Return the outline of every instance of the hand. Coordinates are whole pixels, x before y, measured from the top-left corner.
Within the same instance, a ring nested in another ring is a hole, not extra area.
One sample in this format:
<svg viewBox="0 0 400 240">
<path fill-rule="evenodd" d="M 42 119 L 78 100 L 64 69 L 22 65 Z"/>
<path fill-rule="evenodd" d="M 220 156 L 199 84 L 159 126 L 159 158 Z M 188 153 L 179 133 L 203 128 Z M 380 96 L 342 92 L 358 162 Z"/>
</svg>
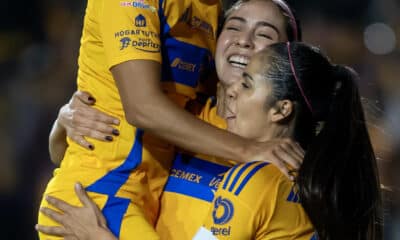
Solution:
<svg viewBox="0 0 400 240">
<path fill-rule="evenodd" d="M 119 125 L 119 120 L 104 113 L 90 106 L 95 103 L 95 99 L 88 93 L 80 91 L 76 91 L 72 97 L 69 103 L 63 106 L 60 110 L 58 116 L 57 123 L 66 130 L 66 133 L 68 137 L 78 144 L 88 149 L 94 150 L 94 145 L 86 140 L 84 137 L 89 137 L 103 141 L 112 141 L 113 137 L 110 135 L 119 136 L 119 131 L 110 125 Z"/>
<path fill-rule="evenodd" d="M 49 196 L 46 197 L 47 202 L 58 210 L 57 211 L 47 208 L 41 208 L 40 211 L 47 216 L 61 225 L 53 227 L 38 225 L 35 226 L 36 230 L 49 235 L 63 237 L 68 240 L 86 240 L 97 239 L 95 240 L 104 239 L 118 239 L 108 230 L 106 220 L 97 206 L 89 197 L 81 185 L 78 182 L 75 186 L 75 191 L 83 207 L 75 207 L 59 199 Z"/>
<path fill-rule="evenodd" d="M 249 145 L 247 149 L 249 155 L 247 159 L 251 161 L 260 161 L 269 162 L 276 166 L 283 174 L 293 181 L 294 177 L 292 173 L 299 169 L 304 158 L 305 152 L 298 143 L 289 138 L 283 138 L 281 139 L 276 139 L 265 142 L 254 142 Z M 295 169 L 290 171 L 288 165 Z"/>
</svg>

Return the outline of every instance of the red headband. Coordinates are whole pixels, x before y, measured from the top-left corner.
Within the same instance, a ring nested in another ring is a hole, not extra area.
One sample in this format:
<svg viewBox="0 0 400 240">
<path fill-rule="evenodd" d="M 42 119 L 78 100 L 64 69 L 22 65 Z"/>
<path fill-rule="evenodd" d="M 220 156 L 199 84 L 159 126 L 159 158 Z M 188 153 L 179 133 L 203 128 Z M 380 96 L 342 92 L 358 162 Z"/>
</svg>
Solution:
<svg viewBox="0 0 400 240">
<path fill-rule="evenodd" d="M 292 73 L 296 81 L 298 87 L 307 105 L 307 106 L 312 114 L 313 114 L 313 110 L 310 102 L 306 96 L 304 92 L 301 84 L 296 74 L 296 73 L 294 65 L 291 54 L 290 43 L 291 42 L 287 42 L 287 46 L 289 62 L 290 64 Z"/>
</svg>

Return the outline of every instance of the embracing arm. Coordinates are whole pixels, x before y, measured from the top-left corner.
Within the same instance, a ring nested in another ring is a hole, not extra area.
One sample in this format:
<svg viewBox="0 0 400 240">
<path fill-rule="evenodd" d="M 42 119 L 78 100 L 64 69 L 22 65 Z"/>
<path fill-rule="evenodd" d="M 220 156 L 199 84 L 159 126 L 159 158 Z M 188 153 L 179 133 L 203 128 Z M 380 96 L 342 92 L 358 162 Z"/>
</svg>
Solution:
<svg viewBox="0 0 400 240">
<path fill-rule="evenodd" d="M 278 139 L 265 142 L 257 142 L 251 141 L 212 126 L 200 120 L 176 105 L 162 92 L 160 84 L 160 64 L 156 62 L 143 60 L 134 60 L 117 65 L 111 69 L 117 84 L 128 122 L 136 126 L 154 134 L 178 146 L 196 152 L 231 159 L 235 159 L 241 162 L 253 160 L 270 161 L 280 169 L 289 178 L 289 172 L 285 162 L 297 168 L 305 154 L 298 144 L 289 139 Z M 94 100 L 90 102 L 89 98 L 93 99 L 88 93 L 77 91 L 69 102 L 61 109 L 50 138 L 50 151 L 52 155 L 52 159 L 58 162 L 62 159 L 66 144 L 65 139 L 62 134 L 66 134 L 72 141 L 88 149 L 94 149 L 94 145 L 85 140 L 85 136 L 101 140 L 112 139 L 111 135 L 117 137 L 119 132 L 111 126 L 119 124 L 118 120 L 90 106 L 94 104 Z"/>
<path fill-rule="evenodd" d="M 117 84 L 125 112 L 127 121 L 131 124 L 160 137 L 180 147 L 196 152 L 216 156 L 243 161 L 247 160 L 245 153 L 245 146 L 249 144 L 244 139 L 224 131 L 218 129 L 198 119 L 188 112 L 180 108 L 169 99 L 162 91 L 160 84 L 160 64 L 154 61 L 144 60 L 135 60 L 122 63 L 116 66 L 111 69 Z"/>
<path fill-rule="evenodd" d="M 132 124 L 172 143 L 182 148 L 195 152 L 229 159 L 233 159 L 243 162 L 255 160 L 264 161 L 274 159 L 276 153 L 270 153 L 268 143 L 260 143 L 250 141 L 236 135 L 212 126 L 198 119 L 188 112 L 180 108 L 169 99 L 163 92 L 160 85 L 160 80 L 161 65 L 155 61 L 143 60 L 133 60 L 114 66 L 111 70 L 115 79 L 121 98 L 125 112 L 127 121 Z M 283 169 L 287 167 L 282 163 L 286 160 L 273 162 Z M 285 144 L 293 144 L 292 148 L 295 149 L 295 143 L 288 140 Z M 299 156 L 295 159 L 301 162 L 302 156 Z M 294 161 L 290 163 L 295 166 L 297 163 Z"/>
</svg>

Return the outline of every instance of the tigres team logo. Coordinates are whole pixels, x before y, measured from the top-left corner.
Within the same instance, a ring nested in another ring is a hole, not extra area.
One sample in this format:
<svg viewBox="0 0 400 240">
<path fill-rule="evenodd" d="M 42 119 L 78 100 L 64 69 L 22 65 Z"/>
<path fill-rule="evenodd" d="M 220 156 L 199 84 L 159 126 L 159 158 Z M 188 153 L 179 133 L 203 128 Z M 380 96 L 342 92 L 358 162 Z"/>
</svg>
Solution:
<svg viewBox="0 0 400 240">
<path fill-rule="evenodd" d="M 146 25 L 146 18 L 141 14 L 139 14 L 135 19 L 135 26 L 138 27 L 145 27 Z"/>
<path fill-rule="evenodd" d="M 215 200 L 214 205 L 214 209 L 212 214 L 214 222 L 215 223 L 221 225 L 228 223 L 232 218 L 234 214 L 234 208 L 233 203 L 228 199 L 220 196 Z"/>
</svg>

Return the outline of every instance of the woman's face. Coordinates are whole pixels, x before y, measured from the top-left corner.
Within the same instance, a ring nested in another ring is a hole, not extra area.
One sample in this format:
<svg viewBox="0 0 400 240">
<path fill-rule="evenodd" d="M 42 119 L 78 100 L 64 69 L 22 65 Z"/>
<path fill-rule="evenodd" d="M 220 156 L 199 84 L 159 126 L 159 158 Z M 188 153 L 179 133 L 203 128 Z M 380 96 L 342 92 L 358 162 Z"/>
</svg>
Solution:
<svg viewBox="0 0 400 240">
<path fill-rule="evenodd" d="M 243 137 L 260 141 L 267 140 L 266 138 L 271 126 L 271 121 L 268 107 L 266 103 L 271 94 L 271 86 L 265 79 L 262 74 L 263 71 L 268 68 L 268 62 L 266 63 L 261 60 L 260 55 L 255 55 L 243 72 L 243 77 L 238 81 L 230 86 L 227 92 L 229 97 L 227 104 L 227 114 L 226 119 L 228 128 L 227 130 Z"/>
<path fill-rule="evenodd" d="M 216 55 L 216 69 L 221 83 L 228 86 L 240 79 L 244 69 L 248 63 L 250 58 L 257 52 L 274 43 L 287 41 L 285 29 L 285 20 L 280 10 L 272 1 L 260 0 L 252 0 L 241 5 L 228 16 L 217 42 Z"/>
</svg>

